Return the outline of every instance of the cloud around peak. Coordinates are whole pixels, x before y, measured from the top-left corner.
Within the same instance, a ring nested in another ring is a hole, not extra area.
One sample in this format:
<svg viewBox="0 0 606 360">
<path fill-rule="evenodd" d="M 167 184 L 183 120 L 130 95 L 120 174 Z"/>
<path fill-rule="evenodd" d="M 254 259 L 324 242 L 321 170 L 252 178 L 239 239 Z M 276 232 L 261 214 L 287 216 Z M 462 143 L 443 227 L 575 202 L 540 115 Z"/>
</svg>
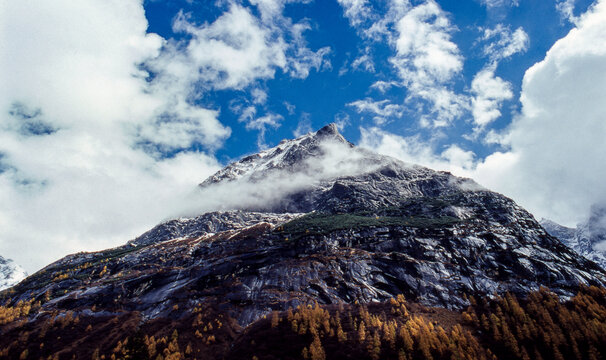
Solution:
<svg viewBox="0 0 606 360">
<path fill-rule="evenodd" d="M 3 28 L 0 40 L 1 57 L 2 81 L 0 85 L 0 254 L 12 257 L 31 272 L 68 253 L 105 248 L 120 244 L 181 209 L 198 181 L 219 169 L 220 164 L 213 154 L 232 133 L 221 119 L 224 110 L 200 101 L 208 91 L 236 90 L 245 93 L 261 115 L 246 119 L 246 127 L 263 134 L 265 127 L 279 125 L 280 116 L 265 110 L 261 82 L 273 78 L 277 72 L 296 78 L 305 78 L 311 71 L 330 66 L 327 47 L 310 50 L 304 35 L 309 27 L 306 22 L 295 23 L 283 14 L 285 1 L 256 1 L 256 11 L 231 1 L 213 21 L 199 24 L 185 12 L 178 13 L 172 22 L 175 38 L 165 38 L 149 32 L 142 0 L 33 1 L 2 2 L 0 16 Z"/>
</svg>

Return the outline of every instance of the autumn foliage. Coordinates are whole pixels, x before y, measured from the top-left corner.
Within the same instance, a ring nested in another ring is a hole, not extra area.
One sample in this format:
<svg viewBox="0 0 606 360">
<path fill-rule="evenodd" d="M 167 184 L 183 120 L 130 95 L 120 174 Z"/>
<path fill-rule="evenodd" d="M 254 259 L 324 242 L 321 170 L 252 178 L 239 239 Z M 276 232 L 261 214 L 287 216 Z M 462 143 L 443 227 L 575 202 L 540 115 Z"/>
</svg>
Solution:
<svg viewBox="0 0 606 360">
<path fill-rule="evenodd" d="M 426 307 L 406 301 L 402 295 L 383 303 L 321 305 L 316 303 L 301 305 L 283 312 L 274 311 L 243 330 L 226 314 L 215 308 L 196 306 L 177 320 L 157 320 L 145 322 L 137 312 L 125 312 L 116 315 L 102 315 L 88 316 L 81 312 L 69 310 L 47 314 L 39 313 L 41 304 L 23 300 L 14 306 L 0 306 L 0 358 L 19 359 L 143 359 L 166 360 L 193 359 L 297 359 L 304 360 L 345 359 L 395 359 L 399 360 L 436 359 L 606 359 L 606 289 L 595 287 L 582 287 L 576 296 L 565 301 L 546 289 L 539 290 L 522 299 L 510 294 L 492 299 L 478 299 L 468 295 L 469 307 L 461 312 Z"/>
</svg>

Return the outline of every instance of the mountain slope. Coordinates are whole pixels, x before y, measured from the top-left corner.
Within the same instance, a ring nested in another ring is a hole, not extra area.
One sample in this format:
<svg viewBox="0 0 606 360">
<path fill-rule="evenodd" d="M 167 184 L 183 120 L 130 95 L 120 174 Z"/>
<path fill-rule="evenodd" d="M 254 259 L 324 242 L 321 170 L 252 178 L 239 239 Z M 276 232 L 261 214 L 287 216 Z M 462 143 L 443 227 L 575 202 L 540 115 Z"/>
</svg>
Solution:
<svg viewBox="0 0 606 360">
<path fill-rule="evenodd" d="M 606 207 L 593 206 L 591 209 L 589 218 L 584 222 L 578 225 L 577 228 L 568 228 L 546 219 L 541 220 L 541 225 L 553 236 L 557 238 L 580 255 L 598 264 L 604 269 L 606 269 Z"/>
<path fill-rule="evenodd" d="M 11 302 L 48 299 L 42 307 L 46 312 L 61 309 L 84 311 L 94 306 L 112 312 L 120 310 L 139 311 L 146 320 L 185 316 L 197 304 L 222 308 L 242 326 L 246 326 L 270 312 L 316 301 L 324 304 L 382 301 L 400 294 L 424 304 L 459 309 L 467 305 L 466 295 L 489 296 L 495 293 L 513 292 L 522 296 L 545 285 L 560 295 L 571 296 L 581 284 L 604 284 L 604 271 L 591 262 L 577 255 L 547 233 L 530 214 L 506 197 L 482 188 L 471 180 L 409 164 L 353 147 L 331 125 L 228 166 L 199 185 L 202 198 L 209 201 L 218 197 L 235 210 L 213 212 L 190 218 L 173 220 L 158 226 L 123 246 L 99 252 L 70 255 L 33 275 L 12 290 Z"/>
<path fill-rule="evenodd" d="M 51 343 L 34 351 L 38 356 L 86 357 L 112 353 L 120 358 L 130 354 L 156 354 L 160 348 L 165 358 L 195 357 L 219 359 L 248 352 L 247 341 L 262 340 L 253 333 L 262 327 L 265 316 L 279 312 L 295 308 L 304 318 L 325 310 L 303 313 L 317 303 L 334 314 L 323 332 L 315 334 L 328 342 L 329 329 L 343 307 L 351 321 L 344 331 L 363 340 L 352 343 L 351 357 L 370 347 L 361 337 L 358 317 L 369 318 L 364 304 L 386 304 L 402 294 L 415 305 L 405 305 L 429 321 L 461 322 L 461 311 L 476 302 L 474 298 L 489 299 L 507 293 L 523 298 L 545 286 L 559 296 L 570 297 L 580 289 L 598 299 L 603 292 L 583 285 L 604 285 L 606 273 L 596 264 L 580 256 L 545 231 L 529 213 L 504 196 L 483 188 L 471 180 L 409 164 L 354 147 L 338 133 L 336 126 L 332 125 L 231 164 L 201 183 L 197 189 L 201 207 L 217 209 L 194 217 L 169 220 L 119 247 L 98 252 L 73 254 L 55 262 L 0 295 L 0 356 L 21 357 L 29 348 L 28 336 Z M 426 320 L 412 319 L 407 311 L 390 320 L 379 312 L 390 309 L 384 305 L 369 305 L 377 318 L 364 325 L 373 328 L 375 340 L 380 328 L 378 320 L 406 327 Z M 292 339 L 296 343 L 314 340 L 316 352 L 319 340 L 306 338 L 309 324 L 295 329 L 303 338 Z M 553 295 L 546 296 L 543 289 L 539 296 L 553 303 Z M 460 336 L 462 330 L 454 328 L 451 336 Z M 469 334 L 462 341 L 478 341 Z M 450 358 L 448 351 L 439 356 Z M 396 351 L 390 346 L 386 354 Z M 473 326 L 486 326 L 478 321 Z M 303 350 L 296 348 L 295 357 Z"/>
</svg>

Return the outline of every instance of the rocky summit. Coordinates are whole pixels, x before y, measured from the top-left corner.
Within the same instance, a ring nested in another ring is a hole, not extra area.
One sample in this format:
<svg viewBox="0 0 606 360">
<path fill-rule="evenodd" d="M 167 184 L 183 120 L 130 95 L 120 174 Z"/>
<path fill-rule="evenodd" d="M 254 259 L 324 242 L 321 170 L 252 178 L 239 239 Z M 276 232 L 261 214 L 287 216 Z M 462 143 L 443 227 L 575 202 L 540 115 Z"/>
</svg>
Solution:
<svg viewBox="0 0 606 360">
<path fill-rule="evenodd" d="M 575 253 L 543 229 L 531 215 L 508 198 L 483 188 L 471 180 L 409 164 L 354 147 L 340 135 L 335 125 L 331 124 L 317 131 L 232 163 L 200 184 L 201 201 L 219 196 L 227 209 L 169 221 L 159 225 L 123 246 L 99 252 L 70 255 L 46 267 L 2 295 L 13 302 L 47 298 L 42 307 L 46 312 L 61 309 L 84 311 L 94 306 L 109 312 L 124 310 L 140 312 L 145 320 L 167 317 L 177 318 L 197 304 L 211 304 L 225 311 L 241 326 L 245 326 L 271 312 L 314 302 L 329 304 L 383 301 L 400 294 L 421 304 L 457 309 L 468 306 L 467 295 L 489 296 L 510 292 L 521 296 L 544 286 L 560 295 L 571 296 L 581 284 L 604 284 L 604 270 Z"/>
<path fill-rule="evenodd" d="M 48 266 L 0 294 L 0 357 L 99 358 L 101 353 L 116 358 L 211 358 L 286 358 L 323 359 L 322 340 L 334 358 L 376 358 L 383 352 L 387 358 L 401 358 L 402 351 L 413 351 L 403 358 L 453 358 L 453 347 L 426 349 L 423 340 L 432 335 L 440 343 L 446 335 L 431 324 L 444 325 L 453 339 L 460 339 L 471 347 L 457 350 L 474 358 L 491 358 L 491 352 L 508 359 L 518 351 L 513 339 L 502 349 L 501 334 L 512 334 L 505 324 L 507 319 L 528 320 L 515 299 L 528 298 L 527 310 L 542 315 L 570 310 L 574 321 L 606 311 L 604 269 L 579 255 L 550 234 L 527 212 L 510 199 L 482 187 L 472 180 L 410 164 L 355 147 L 341 136 L 334 124 L 233 163 L 198 184 L 196 198 L 202 211 L 198 216 L 177 218 L 159 225 L 122 246 L 103 251 L 70 255 Z M 603 332 L 596 330 L 596 335 L 581 336 L 583 353 L 595 353 Z M 530 335 L 514 333 L 539 355 L 553 352 L 551 341 L 537 349 Z M 281 353 L 272 355 L 267 340 L 282 342 L 293 342 Z M 464 322 L 477 330 L 475 334 L 456 326 Z M 373 337 L 366 337 L 364 327 L 375 329 Z M 568 305 L 556 305 L 558 299 L 571 299 Z M 30 339 L 40 339 L 41 344 L 32 348 Z M 593 303 L 589 314 L 583 304 Z M 529 329 L 544 326 L 525 324 Z M 513 312 L 509 319 L 502 310 Z M 383 347 L 379 333 L 387 340 Z"/>
</svg>

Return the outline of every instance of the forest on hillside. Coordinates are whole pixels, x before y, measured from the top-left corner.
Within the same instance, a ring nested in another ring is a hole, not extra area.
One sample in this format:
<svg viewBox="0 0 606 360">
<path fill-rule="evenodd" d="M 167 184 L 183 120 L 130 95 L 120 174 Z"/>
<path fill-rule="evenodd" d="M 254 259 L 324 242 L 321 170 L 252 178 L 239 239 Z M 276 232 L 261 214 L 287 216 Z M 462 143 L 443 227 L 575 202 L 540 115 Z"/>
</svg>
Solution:
<svg viewBox="0 0 606 360">
<path fill-rule="evenodd" d="M 289 309 L 284 312 L 275 311 L 243 329 L 219 307 L 199 305 L 191 309 L 186 317 L 145 321 L 139 313 L 126 311 L 114 313 L 95 308 L 84 311 L 65 310 L 52 313 L 39 312 L 41 303 L 31 301 L 0 307 L 0 358 L 17 359 L 149 359 L 158 360 L 195 359 L 299 359 L 312 360 L 335 359 L 396 359 L 400 360 L 433 359 L 606 359 L 606 288 L 582 287 L 574 297 L 564 301 L 544 287 L 523 299 L 510 294 L 490 299 L 468 296 L 469 308 L 458 312 L 440 308 L 430 308 L 408 301 L 401 295 L 384 303 L 320 305 L 316 303 Z"/>
</svg>

